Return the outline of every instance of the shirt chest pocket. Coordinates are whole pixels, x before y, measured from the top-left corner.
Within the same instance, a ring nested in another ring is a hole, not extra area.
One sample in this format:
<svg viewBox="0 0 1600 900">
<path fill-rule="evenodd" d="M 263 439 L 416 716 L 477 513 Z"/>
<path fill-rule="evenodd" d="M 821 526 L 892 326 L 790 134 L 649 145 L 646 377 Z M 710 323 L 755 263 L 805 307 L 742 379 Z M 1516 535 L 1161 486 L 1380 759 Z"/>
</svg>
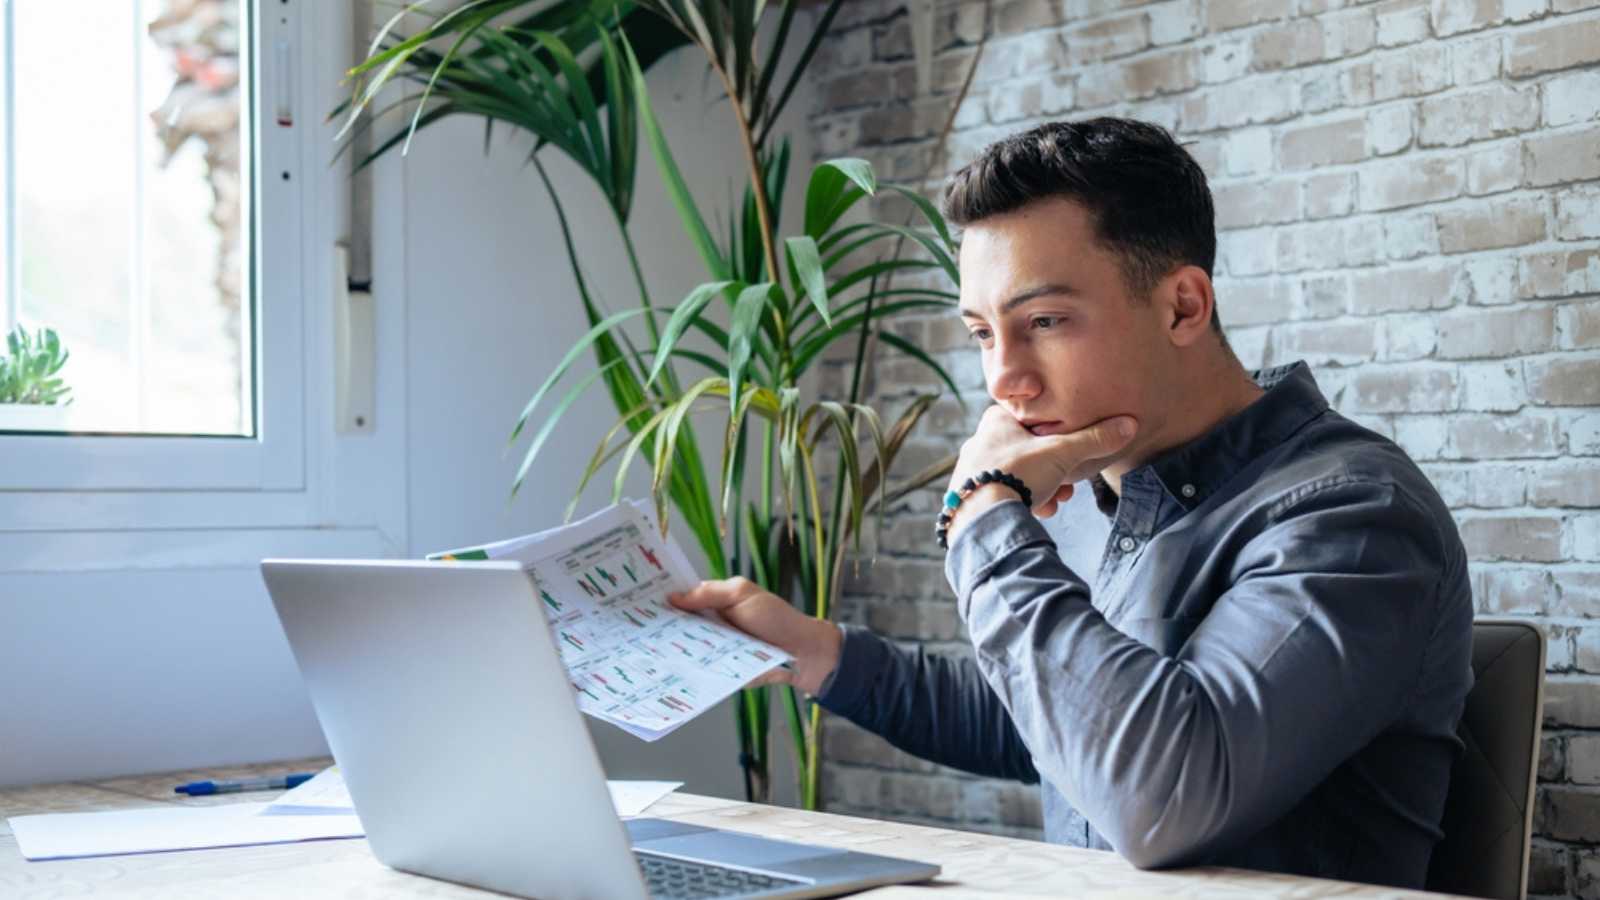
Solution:
<svg viewBox="0 0 1600 900">
<path fill-rule="evenodd" d="M 1203 619 L 1197 616 L 1147 617 L 1127 617 L 1115 623 L 1115 627 L 1124 634 L 1166 657 L 1176 657 L 1184 645 Z"/>
</svg>

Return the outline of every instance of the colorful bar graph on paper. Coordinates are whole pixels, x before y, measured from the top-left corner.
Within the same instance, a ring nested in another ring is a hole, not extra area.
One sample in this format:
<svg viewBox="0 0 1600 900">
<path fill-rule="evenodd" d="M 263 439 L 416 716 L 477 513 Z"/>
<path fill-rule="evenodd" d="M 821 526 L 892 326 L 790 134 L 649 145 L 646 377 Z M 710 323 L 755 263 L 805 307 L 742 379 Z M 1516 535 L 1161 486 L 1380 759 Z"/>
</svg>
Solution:
<svg viewBox="0 0 1600 900">
<path fill-rule="evenodd" d="M 444 554 L 453 559 L 517 560 L 529 574 L 572 684 L 578 705 L 585 714 L 609 721 L 646 740 L 654 740 L 694 718 L 785 657 L 774 648 L 752 640 L 718 622 L 681 611 L 666 601 L 667 592 L 694 583 L 695 575 L 674 545 L 660 538 L 643 503 L 612 506 L 567 528 Z"/>
</svg>

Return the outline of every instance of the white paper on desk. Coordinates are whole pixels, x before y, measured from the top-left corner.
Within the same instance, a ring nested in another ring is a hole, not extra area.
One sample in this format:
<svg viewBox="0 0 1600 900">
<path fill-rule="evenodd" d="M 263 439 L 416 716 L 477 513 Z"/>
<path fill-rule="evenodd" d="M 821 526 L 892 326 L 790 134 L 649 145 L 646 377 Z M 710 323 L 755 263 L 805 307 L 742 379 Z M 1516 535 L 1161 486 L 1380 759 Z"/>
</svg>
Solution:
<svg viewBox="0 0 1600 900">
<path fill-rule="evenodd" d="M 11 817 L 8 821 L 22 855 L 29 860 L 40 860 L 306 841 L 312 840 L 361 837 L 364 833 L 359 820 L 355 815 L 271 816 L 257 815 L 269 805 L 263 802 L 204 807 L 171 806 L 103 812 L 31 815 Z"/>
<path fill-rule="evenodd" d="M 261 815 L 354 815 L 355 811 L 342 775 L 337 766 L 330 766 L 312 778 L 289 790 L 272 802 L 262 811 Z"/>
<path fill-rule="evenodd" d="M 354 808 L 338 766 L 332 766 L 273 801 L 260 814 L 265 816 L 328 815 L 354 815 Z M 622 818 L 637 816 L 653 804 L 682 786 L 682 782 L 662 781 L 628 781 L 612 780 L 607 782 L 614 806 Z"/>
<path fill-rule="evenodd" d="M 620 817 L 626 818 L 640 815 L 652 805 L 682 786 L 682 782 L 660 781 L 607 781 L 613 803 Z"/>
<path fill-rule="evenodd" d="M 517 560 L 531 573 L 545 605 L 551 631 L 582 711 L 648 741 L 659 739 L 707 710 L 755 678 L 790 659 L 785 652 L 733 629 L 715 615 L 692 615 L 668 604 L 665 594 L 692 587 L 700 581 L 675 540 L 662 540 L 650 505 L 642 500 L 612 505 L 571 525 L 485 546 L 451 551 L 439 557 Z"/>
</svg>

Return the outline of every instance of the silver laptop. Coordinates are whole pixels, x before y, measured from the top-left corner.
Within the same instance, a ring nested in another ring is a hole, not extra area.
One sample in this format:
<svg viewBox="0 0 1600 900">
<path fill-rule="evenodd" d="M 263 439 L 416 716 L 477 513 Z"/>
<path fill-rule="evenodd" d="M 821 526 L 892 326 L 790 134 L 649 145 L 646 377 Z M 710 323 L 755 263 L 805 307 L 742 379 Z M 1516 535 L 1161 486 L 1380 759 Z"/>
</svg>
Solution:
<svg viewBox="0 0 1600 900">
<path fill-rule="evenodd" d="M 265 560 L 263 577 L 376 858 L 396 869 L 522 896 L 543 898 L 748 897 L 794 898 L 830 896 L 879 885 L 930 879 L 940 872 L 936 865 L 768 839 L 658 819 L 619 820 L 530 577 L 514 562 L 478 562 Z"/>
</svg>

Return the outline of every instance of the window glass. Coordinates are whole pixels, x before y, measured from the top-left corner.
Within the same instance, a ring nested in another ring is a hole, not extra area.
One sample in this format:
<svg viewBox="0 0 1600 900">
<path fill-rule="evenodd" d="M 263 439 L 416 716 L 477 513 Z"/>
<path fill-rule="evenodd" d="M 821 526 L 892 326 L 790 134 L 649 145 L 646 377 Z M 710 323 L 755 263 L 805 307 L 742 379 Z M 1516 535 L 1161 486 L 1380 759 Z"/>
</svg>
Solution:
<svg viewBox="0 0 1600 900">
<path fill-rule="evenodd" d="M 5 209 L 0 327 L 10 336 L 18 326 L 29 339 L 53 331 L 67 359 L 56 371 L 48 354 L 23 352 L 33 361 L 24 365 L 5 341 L 0 350 L 0 431 L 123 434 L 246 436 L 255 435 L 253 305 L 250 256 L 248 89 L 239 55 L 245 11 L 240 0 L 145 0 L 85 5 L 54 0 L 9 0 L 4 9 L 3 169 L 0 173 L 0 201 Z"/>
</svg>

